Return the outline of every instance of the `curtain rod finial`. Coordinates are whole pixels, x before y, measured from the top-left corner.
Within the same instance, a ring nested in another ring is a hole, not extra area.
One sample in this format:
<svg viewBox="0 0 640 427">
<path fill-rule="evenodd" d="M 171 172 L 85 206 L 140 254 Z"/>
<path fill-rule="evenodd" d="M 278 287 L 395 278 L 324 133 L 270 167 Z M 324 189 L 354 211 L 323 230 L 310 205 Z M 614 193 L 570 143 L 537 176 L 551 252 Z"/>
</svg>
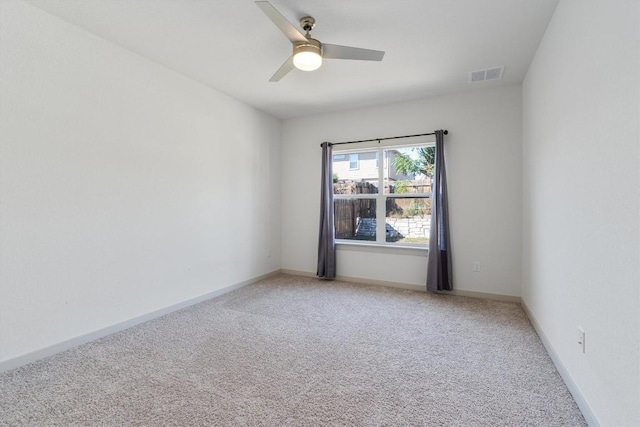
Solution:
<svg viewBox="0 0 640 427">
<path fill-rule="evenodd" d="M 449 131 L 448 133 L 448 130 L 444 130 L 443 133 L 444 135 L 448 135 Z"/>
</svg>

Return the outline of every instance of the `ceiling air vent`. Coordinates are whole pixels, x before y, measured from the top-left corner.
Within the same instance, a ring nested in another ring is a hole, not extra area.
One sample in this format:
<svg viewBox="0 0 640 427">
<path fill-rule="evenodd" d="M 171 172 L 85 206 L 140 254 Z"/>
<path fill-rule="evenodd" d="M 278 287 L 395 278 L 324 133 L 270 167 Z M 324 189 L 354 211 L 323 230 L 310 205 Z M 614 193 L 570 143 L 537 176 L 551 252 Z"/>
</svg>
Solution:
<svg viewBox="0 0 640 427">
<path fill-rule="evenodd" d="M 501 67 L 497 67 L 479 70 L 469 72 L 468 76 L 469 80 L 468 79 L 469 83 L 484 81 L 497 80 L 502 79 L 504 70 L 504 66 L 499 66 Z"/>
</svg>

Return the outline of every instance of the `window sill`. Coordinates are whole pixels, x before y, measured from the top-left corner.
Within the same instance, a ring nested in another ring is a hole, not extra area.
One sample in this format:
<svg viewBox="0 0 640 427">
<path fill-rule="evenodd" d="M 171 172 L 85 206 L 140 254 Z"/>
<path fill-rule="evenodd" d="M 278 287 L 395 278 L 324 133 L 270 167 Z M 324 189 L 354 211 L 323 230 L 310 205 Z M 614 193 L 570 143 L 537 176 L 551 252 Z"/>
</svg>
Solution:
<svg viewBox="0 0 640 427">
<path fill-rule="evenodd" d="M 404 254 L 418 256 L 427 256 L 428 252 L 428 247 L 424 246 L 412 246 L 394 245 L 390 244 L 386 245 L 369 242 L 363 242 L 337 241 L 336 244 L 338 250 L 369 252 L 383 253 Z"/>
</svg>

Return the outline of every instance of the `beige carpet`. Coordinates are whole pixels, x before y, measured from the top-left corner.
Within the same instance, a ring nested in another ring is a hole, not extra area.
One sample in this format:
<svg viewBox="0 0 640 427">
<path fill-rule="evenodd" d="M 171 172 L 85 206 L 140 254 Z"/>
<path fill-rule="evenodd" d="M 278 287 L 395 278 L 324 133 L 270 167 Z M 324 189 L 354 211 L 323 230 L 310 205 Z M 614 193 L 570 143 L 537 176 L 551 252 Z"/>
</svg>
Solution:
<svg viewBox="0 0 640 427">
<path fill-rule="evenodd" d="M 66 426 L 71 425 L 94 426 L 193 426 L 320 426 L 582 426 L 586 423 L 519 305 L 460 297 L 435 295 L 411 291 L 280 275 L 223 296 L 0 375 L 0 425 Z"/>
</svg>

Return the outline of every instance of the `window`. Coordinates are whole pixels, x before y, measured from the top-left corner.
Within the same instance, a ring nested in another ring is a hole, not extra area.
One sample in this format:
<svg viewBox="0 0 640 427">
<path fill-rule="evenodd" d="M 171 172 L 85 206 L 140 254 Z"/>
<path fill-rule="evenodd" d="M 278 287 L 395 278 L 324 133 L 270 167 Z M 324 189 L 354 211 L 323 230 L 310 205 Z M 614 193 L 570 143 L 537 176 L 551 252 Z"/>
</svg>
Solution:
<svg viewBox="0 0 640 427">
<path fill-rule="evenodd" d="M 377 150 L 375 153 L 375 167 L 378 168 L 379 166 L 379 157 L 380 159 L 379 153 Z M 386 150 L 385 152 L 385 157 L 384 166 L 382 166 L 386 169 L 387 168 L 386 155 Z"/>
<path fill-rule="evenodd" d="M 353 154 L 349 154 L 349 169 L 351 170 L 355 170 L 359 168 L 359 161 L 358 154 L 356 153 L 351 153 Z"/>
<path fill-rule="evenodd" d="M 429 237 L 431 209 L 430 197 L 434 168 L 435 147 L 429 143 L 420 145 L 383 147 L 373 150 L 361 150 L 341 153 L 333 157 L 334 183 L 334 208 L 335 236 L 338 241 L 366 241 L 382 245 L 427 246 Z M 385 159 L 385 168 L 378 168 L 380 158 Z M 345 157 L 337 157 L 347 155 L 349 162 L 349 169 L 344 167 Z M 352 171 L 354 158 L 359 171 Z"/>
</svg>

